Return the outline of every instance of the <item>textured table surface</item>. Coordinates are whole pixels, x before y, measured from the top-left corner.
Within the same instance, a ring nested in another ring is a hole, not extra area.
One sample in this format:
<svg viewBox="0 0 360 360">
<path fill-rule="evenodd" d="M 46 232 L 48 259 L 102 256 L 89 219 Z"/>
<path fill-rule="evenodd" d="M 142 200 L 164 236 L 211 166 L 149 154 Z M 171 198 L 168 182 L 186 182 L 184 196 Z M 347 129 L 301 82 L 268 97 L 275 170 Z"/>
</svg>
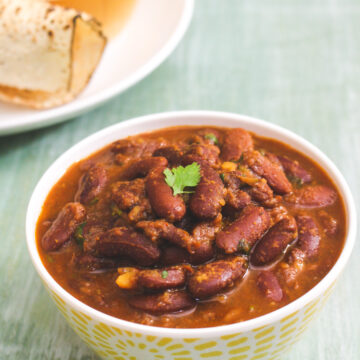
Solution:
<svg viewBox="0 0 360 360">
<path fill-rule="evenodd" d="M 356 0 L 197 0 L 193 22 L 182 43 L 164 64 L 139 84 L 98 109 L 66 123 L 41 130 L 0 139 L 0 358 L 13 360 L 68 359 L 94 360 L 98 358 L 75 334 L 66 323 L 46 293 L 30 261 L 26 248 L 24 226 L 27 203 L 34 187 L 41 175 L 58 156 L 75 143 L 92 133 L 109 125 L 140 115 L 170 110 L 203 109 L 237 112 L 261 118 L 288 128 L 303 136 L 324 151 L 340 168 L 352 189 L 356 202 L 360 200 L 360 2 Z M 358 240 L 350 261 L 333 295 L 312 327 L 284 359 L 289 360 L 360 360 L 360 244 Z"/>
</svg>

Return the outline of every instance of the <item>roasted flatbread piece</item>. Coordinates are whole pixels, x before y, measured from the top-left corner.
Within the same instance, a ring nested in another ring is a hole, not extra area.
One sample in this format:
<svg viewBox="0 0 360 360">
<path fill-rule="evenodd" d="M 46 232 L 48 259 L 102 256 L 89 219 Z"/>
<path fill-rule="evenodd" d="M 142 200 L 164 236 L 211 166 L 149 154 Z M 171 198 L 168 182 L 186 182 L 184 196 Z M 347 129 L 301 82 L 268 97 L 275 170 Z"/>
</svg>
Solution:
<svg viewBox="0 0 360 360">
<path fill-rule="evenodd" d="M 23 105 L 38 109 L 43 109 L 58 106 L 73 100 L 84 88 L 88 83 L 102 56 L 106 43 L 106 39 L 101 30 L 101 25 L 90 15 L 68 8 L 53 5 L 44 0 L 0 0 L 0 99 L 10 103 Z"/>
</svg>

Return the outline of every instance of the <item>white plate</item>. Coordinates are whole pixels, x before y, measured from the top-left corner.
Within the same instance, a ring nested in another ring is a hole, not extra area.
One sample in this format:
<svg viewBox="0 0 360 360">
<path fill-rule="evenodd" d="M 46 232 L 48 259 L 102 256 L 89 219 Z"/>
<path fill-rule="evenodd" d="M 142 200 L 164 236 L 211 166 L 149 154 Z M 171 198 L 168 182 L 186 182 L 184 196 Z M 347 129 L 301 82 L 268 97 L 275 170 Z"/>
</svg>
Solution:
<svg viewBox="0 0 360 360">
<path fill-rule="evenodd" d="M 193 12 L 194 0 L 138 0 L 132 15 L 122 32 L 109 42 L 101 62 L 90 83 L 78 98 L 68 104 L 48 110 L 33 110 L 21 107 L 0 103 L 0 135 L 12 134 L 53 124 L 67 120 L 93 108 L 122 92 L 142 79 L 160 65 L 175 48 L 183 36 L 190 22 Z"/>
</svg>

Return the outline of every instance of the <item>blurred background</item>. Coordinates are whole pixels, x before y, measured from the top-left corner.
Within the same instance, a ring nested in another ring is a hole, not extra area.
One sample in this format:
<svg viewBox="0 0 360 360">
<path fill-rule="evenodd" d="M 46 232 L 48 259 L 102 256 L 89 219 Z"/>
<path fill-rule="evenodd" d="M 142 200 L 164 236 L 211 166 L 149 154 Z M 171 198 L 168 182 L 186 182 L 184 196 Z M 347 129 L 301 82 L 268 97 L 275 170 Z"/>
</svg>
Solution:
<svg viewBox="0 0 360 360">
<path fill-rule="evenodd" d="M 152 74 L 133 87 L 104 105 L 71 121 L 40 130 L 0 138 L 0 234 L 1 238 L 0 269 L 0 359 L 28 359 L 95 360 L 99 359 L 74 333 L 52 303 L 34 270 L 27 253 L 25 239 L 25 213 L 30 196 L 41 175 L 56 158 L 75 143 L 102 128 L 133 117 L 158 112 L 173 110 L 202 109 L 235 112 L 261 118 L 289 129 L 304 137 L 322 150 L 335 162 L 346 178 L 353 192 L 356 202 L 360 202 L 360 55 L 360 2 L 356 0 L 305 0 L 299 1 L 277 0 L 197 0 L 193 20 L 184 38 L 173 54 Z M 360 359 L 360 298 L 359 264 L 360 244 L 357 243 L 350 261 L 333 295 L 314 325 L 283 360 L 335 360 L 339 359 L 354 360 Z"/>
</svg>

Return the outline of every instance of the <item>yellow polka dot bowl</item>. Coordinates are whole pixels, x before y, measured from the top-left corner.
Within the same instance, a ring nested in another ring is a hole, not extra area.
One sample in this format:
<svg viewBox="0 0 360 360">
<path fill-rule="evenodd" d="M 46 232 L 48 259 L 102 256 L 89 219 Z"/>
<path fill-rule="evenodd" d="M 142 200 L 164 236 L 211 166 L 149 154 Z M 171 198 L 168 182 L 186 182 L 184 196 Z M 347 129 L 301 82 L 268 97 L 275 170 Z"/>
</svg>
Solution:
<svg viewBox="0 0 360 360">
<path fill-rule="evenodd" d="M 345 180 L 332 162 L 319 150 L 304 139 L 285 129 L 256 119 L 241 115 L 217 112 L 201 111 L 187 111 L 156 114 L 147 116 L 120 123 L 105 129 L 85 139 L 63 154 L 45 173 L 34 190 L 28 209 L 26 223 L 27 240 L 29 252 L 35 267 L 53 300 L 70 325 L 83 340 L 104 359 L 119 360 L 177 360 L 210 359 L 235 360 L 278 359 L 297 342 L 324 305 L 349 257 L 355 241 L 356 225 L 356 213 L 353 199 Z M 326 170 L 333 180 L 344 200 L 347 217 L 347 233 L 345 245 L 337 262 L 326 276 L 311 290 L 295 301 L 273 312 L 254 319 L 234 324 L 202 329 L 185 329 L 163 328 L 142 325 L 115 318 L 100 312 L 84 304 L 65 291 L 49 274 L 40 259 L 35 240 L 35 226 L 45 199 L 52 187 L 73 163 L 86 157 L 117 139 L 138 133 L 175 125 L 212 125 L 234 127 L 242 127 L 263 136 L 274 138 L 291 145 L 314 159 Z"/>
</svg>

